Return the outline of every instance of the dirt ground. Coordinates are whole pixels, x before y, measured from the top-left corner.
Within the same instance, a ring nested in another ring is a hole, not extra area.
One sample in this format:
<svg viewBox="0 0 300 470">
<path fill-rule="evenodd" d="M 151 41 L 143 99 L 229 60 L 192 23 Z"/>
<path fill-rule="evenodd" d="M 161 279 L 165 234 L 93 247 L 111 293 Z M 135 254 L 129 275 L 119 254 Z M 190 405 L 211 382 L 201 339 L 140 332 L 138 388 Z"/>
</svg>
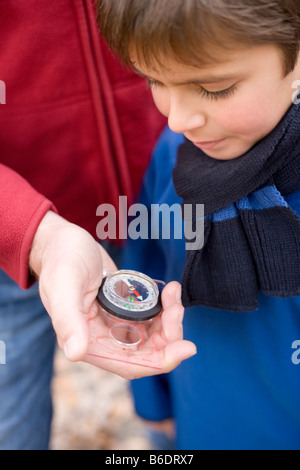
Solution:
<svg viewBox="0 0 300 470">
<path fill-rule="evenodd" d="M 54 415 L 52 428 L 51 445 L 51 450 L 147 450 L 151 448 L 146 429 L 142 420 L 136 416 L 128 387 L 128 382 L 120 377 L 84 363 L 71 363 L 67 361 L 61 351 L 57 350 L 55 361 L 55 372 L 53 382 L 53 395 Z"/>
</svg>

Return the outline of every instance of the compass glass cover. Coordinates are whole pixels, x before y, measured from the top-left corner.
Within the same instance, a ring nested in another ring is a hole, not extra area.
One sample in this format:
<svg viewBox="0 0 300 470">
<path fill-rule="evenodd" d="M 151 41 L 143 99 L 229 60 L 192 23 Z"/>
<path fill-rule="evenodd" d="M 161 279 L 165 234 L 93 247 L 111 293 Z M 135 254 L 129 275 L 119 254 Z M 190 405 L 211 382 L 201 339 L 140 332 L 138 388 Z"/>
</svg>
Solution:
<svg viewBox="0 0 300 470">
<path fill-rule="evenodd" d="M 141 311 L 150 309 L 156 305 L 159 295 L 159 291 L 155 281 L 143 274 L 136 272 L 123 270 L 116 273 L 107 278 L 103 290 L 105 297 L 113 304 L 125 310 L 130 310 Z"/>
</svg>

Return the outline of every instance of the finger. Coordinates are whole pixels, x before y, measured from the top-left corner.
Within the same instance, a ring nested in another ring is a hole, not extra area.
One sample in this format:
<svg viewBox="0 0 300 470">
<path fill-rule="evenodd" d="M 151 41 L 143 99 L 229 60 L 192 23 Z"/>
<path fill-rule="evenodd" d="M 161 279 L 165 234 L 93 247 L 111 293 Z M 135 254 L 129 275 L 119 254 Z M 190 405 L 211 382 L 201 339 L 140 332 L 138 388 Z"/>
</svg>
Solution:
<svg viewBox="0 0 300 470">
<path fill-rule="evenodd" d="M 184 313 L 184 308 L 177 304 L 171 306 L 164 310 L 161 317 L 163 337 L 165 338 L 167 342 L 177 341 L 183 338 L 183 324 L 182 324 Z"/>
<path fill-rule="evenodd" d="M 175 368 L 183 361 L 195 355 L 197 351 L 195 344 L 189 341 L 185 340 L 175 341 L 167 345 L 165 349 L 164 364 L 163 368 L 165 373 L 172 371 Z"/>
<path fill-rule="evenodd" d="M 113 272 L 117 270 L 117 266 L 116 265 L 105 249 L 99 244 L 99 247 L 103 262 L 103 270 L 106 271 L 111 271 Z"/>
<path fill-rule="evenodd" d="M 77 305 L 73 305 L 67 302 L 62 304 L 59 308 L 52 309 L 52 315 L 51 315 L 53 326 L 56 332 L 59 346 L 63 349 L 66 357 L 71 361 L 79 361 L 86 354 L 89 343 L 89 331 L 86 317 Z"/>
<path fill-rule="evenodd" d="M 162 293 L 162 302 L 163 308 L 162 317 L 162 327 L 164 336 L 166 340 L 170 342 L 182 339 L 183 335 L 182 323 L 184 314 L 184 309 L 181 302 L 181 286 L 178 282 L 174 281 L 166 285 Z"/>
<path fill-rule="evenodd" d="M 116 374 L 127 380 L 131 380 L 143 377 L 167 373 L 174 369 L 176 367 L 183 361 L 195 355 L 197 351 L 195 346 L 192 342 L 180 340 L 168 345 L 165 349 L 163 361 L 160 367 L 155 368 L 142 365 L 134 364 L 133 363 L 106 358 L 100 356 L 87 354 L 84 361 L 100 368 Z"/>
<path fill-rule="evenodd" d="M 127 374 L 132 374 L 131 378 L 137 378 L 141 377 L 168 373 L 170 372 L 181 364 L 181 362 L 194 356 L 197 352 L 195 344 L 189 341 L 185 340 L 179 340 L 168 344 L 165 348 L 164 353 L 164 357 L 162 365 L 158 368 L 154 368 L 139 366 L 133 366 L 131 370 L 128 366 Z"/>
<path fill-rule="evenodd" d="M 162 292 L 162 296 L 161 296 L 163 308 L 165 309 L 172 305 L 177 304 L 182 305 L 181 300 L 181 285 L 176 281 L 172 281 L 166 285 Z"/>
</svg>

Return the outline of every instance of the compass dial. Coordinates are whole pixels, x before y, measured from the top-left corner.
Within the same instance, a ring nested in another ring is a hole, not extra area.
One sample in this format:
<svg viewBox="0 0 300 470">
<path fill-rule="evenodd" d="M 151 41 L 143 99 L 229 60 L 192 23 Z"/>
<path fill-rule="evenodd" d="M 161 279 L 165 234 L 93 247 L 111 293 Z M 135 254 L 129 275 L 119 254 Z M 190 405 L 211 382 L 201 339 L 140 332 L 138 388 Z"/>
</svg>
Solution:
<svg viewBox="0 0 300 470">
<path fill-rule="evenodd" d="M 148 316 L 152 317 L 157 315 L 161 310 L 160 297 L 160 293 L 157 284 L 148 276 L 135 271 L 124 270 L 120 270 L 107 277 L 102 284 L 99 290 L 98 301 L 103 308 L 109 309 L 109 313 L 115 314 L 117 316 L 128 319 L 134 317 L 135 321 L 140 321 L 145 320 Z"/>
</svg>

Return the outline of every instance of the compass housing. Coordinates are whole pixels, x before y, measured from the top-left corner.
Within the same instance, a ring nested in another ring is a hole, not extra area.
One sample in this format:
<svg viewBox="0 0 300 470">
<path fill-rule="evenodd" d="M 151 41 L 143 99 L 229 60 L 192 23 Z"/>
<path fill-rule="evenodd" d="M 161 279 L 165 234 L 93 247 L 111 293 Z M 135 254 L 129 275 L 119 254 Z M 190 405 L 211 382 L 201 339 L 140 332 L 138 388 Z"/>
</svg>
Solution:
<svg viewBox="0 0 300 470">
<path fill-rule="evenodd" d="M 148 321 L 156 317 L 162 311 L 161 297 L 161 293 L 155 281 L 146 275 L 132 270 L 119 270 L 104 278 L 98 292 L 97 298 L 98 302 L 103 309 L 115 317 L 131 322 L 143 322 Z"/>
</svg>

